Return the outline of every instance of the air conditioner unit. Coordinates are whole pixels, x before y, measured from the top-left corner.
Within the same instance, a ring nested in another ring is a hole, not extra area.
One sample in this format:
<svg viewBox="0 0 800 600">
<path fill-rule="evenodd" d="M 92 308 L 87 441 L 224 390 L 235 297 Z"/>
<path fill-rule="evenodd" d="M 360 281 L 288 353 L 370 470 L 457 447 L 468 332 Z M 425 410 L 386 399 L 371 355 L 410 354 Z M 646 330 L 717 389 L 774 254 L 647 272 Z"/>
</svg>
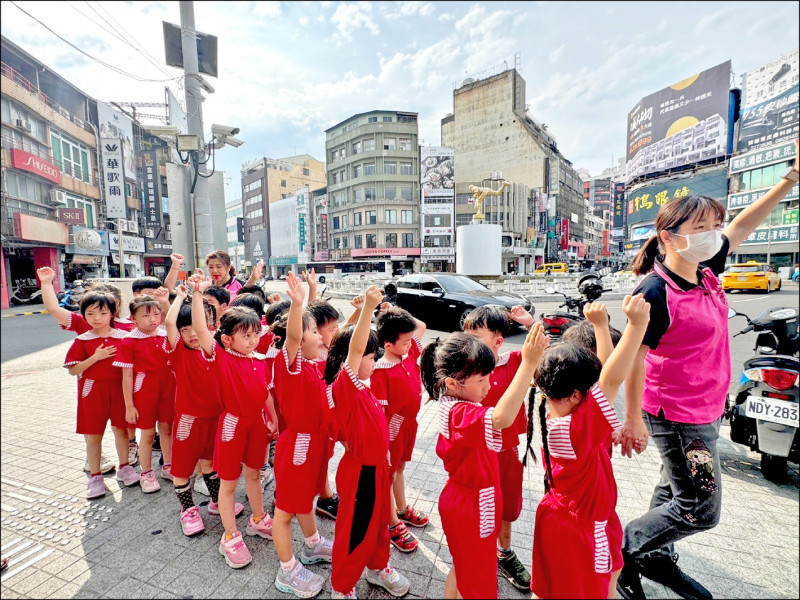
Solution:
<svg viewBox="0 0 800 600">
<path fill-rule="evenodd" d="M 130 233 L 139 234 L 139 225 L 137 221 L 135 220 L 130 220 L 132 221 L 128 221 L 128 230 Z"/>
<path fill-rule="evenodd" d="M 30 122 L 26 120 L 18 119 L 17 119 L 16 123 L 17 127 L 28 132 L 32 132 L 32 126 Z"/>
<path fill-rule="evenodd" d="M 66 206 L 67 204 L 66 195 L 65 191 L 56 189 L 50 189 L 50 205 Z"/>
</svg>

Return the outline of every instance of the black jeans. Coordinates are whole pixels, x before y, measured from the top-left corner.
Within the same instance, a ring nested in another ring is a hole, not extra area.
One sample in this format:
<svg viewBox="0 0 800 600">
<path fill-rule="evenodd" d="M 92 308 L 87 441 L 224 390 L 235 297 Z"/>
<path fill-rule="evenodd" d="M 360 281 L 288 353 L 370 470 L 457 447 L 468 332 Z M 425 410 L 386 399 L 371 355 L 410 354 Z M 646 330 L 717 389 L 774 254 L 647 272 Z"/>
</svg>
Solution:
<svg viewBox="0 0 800 600">
<path fill-rule="evenodd" d="M 653 442 L 661 454 L 660 482 L 656 485 L 650 504 L 650 510 L 642 516 L 628 523 L 625 529 L 623 549 L 629 556 L 640 557 L 647 554 L 660 554 L 673 555 L 675 542 L 699 531 L 710 529 L 717 525 L 720 516 L 722 491 L 717 443 L 721 418 L 709 424 L 688 424 L 675 422 L 665 419 L 662 410 L 657 417 L 643 411 L 643 416 Z"/>
</svg>

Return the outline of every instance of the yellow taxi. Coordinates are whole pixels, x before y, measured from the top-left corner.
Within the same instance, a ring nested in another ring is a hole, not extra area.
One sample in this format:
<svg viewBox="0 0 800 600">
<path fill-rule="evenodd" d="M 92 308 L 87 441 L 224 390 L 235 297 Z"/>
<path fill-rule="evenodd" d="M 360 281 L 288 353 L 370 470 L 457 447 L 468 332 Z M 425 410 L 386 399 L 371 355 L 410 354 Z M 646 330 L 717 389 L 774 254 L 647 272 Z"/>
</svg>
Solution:
<svg viewBox="0 0 800 600">
<path fill-rule="evenodd" d="M 735 289 L 744 290 L 763 290 L 768 293 L 772 291 L 781 289 L 781 278 L 769 264 L 752 261 L 744 263 L 732 264 L 722 275 L 722 286 L 725 293 Z"/>
<path fill-rule="evenodd" d="M 565 262 L 557 262 L 555 263 L 547 263 L 540 265 L 535 269 L 534 274 L 562 273 L 569 273 L 569 268 Z"/>
</svg>

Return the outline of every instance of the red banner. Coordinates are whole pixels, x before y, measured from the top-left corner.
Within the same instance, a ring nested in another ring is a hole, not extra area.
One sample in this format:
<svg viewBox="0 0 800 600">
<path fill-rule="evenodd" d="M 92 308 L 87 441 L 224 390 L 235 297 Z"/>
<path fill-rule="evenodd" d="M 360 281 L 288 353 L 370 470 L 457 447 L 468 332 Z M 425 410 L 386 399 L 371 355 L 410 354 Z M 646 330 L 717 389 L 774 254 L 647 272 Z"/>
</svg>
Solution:
<svg viewBox="0 0 800 600">
<path fill-rule="evenodd" d="M 609 245 L 609 236 L 610 232 L 607 230 L 603 230 L 603 237 L 602 256 L 610 256 Z"/>
<path fill-rule="evenodd" d="M 60 222 L 67 224 L 74 224 L 85 225 L 85 210 L 82 208 L 57 208 L 57 217 Z"/>
<path fill-rule="evenodd" d="M 34 155 L 19 149 L 10 149 L 12 167 L 31 172 L 57 184 L 61 184 L 61 172 L 56 166 Z"/>
<path fill-rule="evenodd" d="M 561 250 L 568 250 L 569 246 L 569 219 L 561 219 L 561 242 L 560 246 Z"/>
</svg>

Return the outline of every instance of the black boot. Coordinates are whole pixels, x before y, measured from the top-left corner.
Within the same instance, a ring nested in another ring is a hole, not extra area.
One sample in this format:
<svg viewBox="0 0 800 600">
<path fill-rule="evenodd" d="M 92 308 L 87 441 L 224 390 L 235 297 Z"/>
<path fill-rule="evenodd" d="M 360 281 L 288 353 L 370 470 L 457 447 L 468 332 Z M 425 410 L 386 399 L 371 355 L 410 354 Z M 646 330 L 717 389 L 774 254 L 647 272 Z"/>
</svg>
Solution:
<svg viewBox="0 0 800 600">
<path fill-rule="evenodd" d="M 691 600 L 713 600 L 712 594 L 698 582 L 683 572 L 677 564 L 678 556 L 676 553 L 674 556 L 664 555 L 647 556 L 639 559 L 640 572 L 645 577 L 663 585 L 672 590 L 683 598 Z"/>
<path fill-rule="evenodd" d="M 647 600 L 641 584 L 641 576 L 638 565 L 635 559 L 623 551 L 623 567 L 617 582 L 617 591 L 624 600 Z"/>
</svg>

